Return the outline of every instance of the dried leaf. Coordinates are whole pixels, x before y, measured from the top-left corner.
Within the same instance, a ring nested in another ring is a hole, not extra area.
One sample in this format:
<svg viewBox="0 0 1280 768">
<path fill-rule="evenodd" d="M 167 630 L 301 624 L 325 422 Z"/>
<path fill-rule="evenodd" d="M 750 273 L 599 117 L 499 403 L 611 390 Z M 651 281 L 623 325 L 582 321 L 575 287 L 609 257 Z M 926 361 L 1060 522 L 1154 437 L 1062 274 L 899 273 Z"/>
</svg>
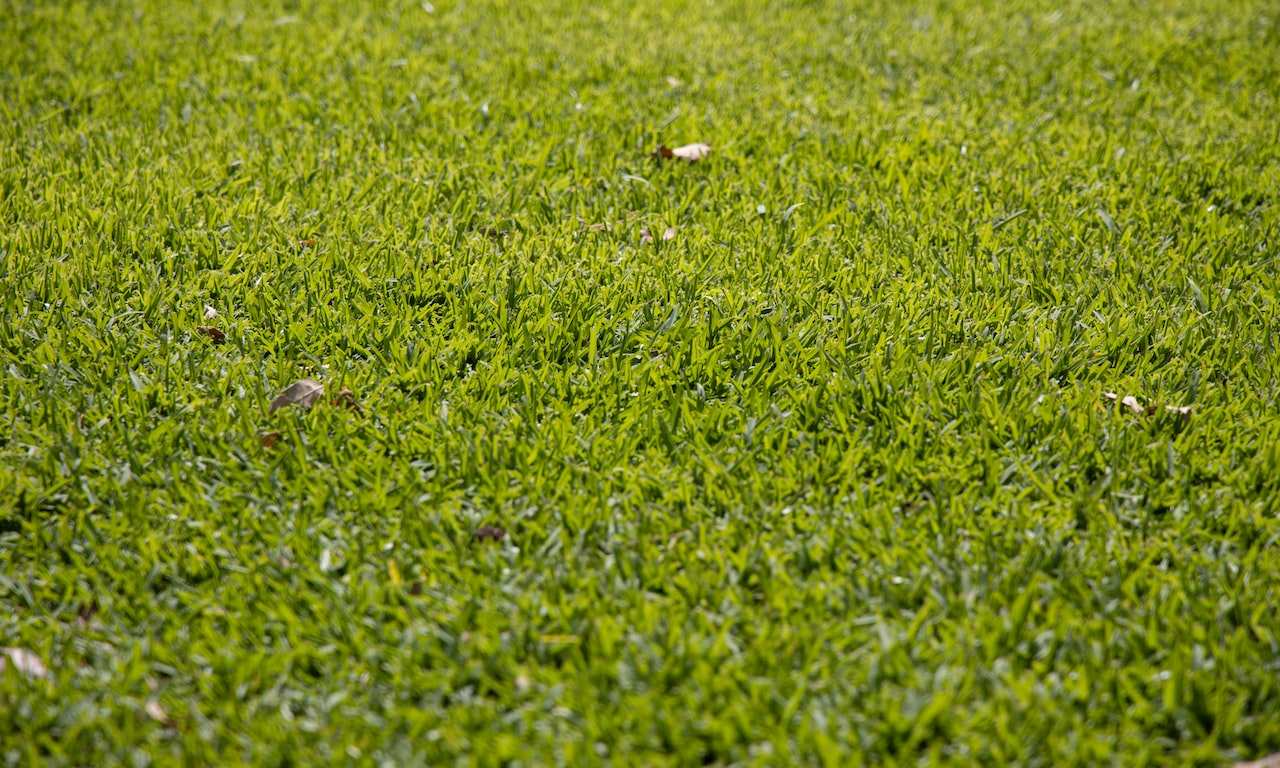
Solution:
<svg viewBox="0 0 1280 768">
<path fill-rule="evenodd" d="M 273 414 L 276 410 L 289 405 L 298 405 L 309 408 L 323 395 L 323 386 L 320 382 L 310 379 L 304 379 L 294 383 L 281 392 L 271 403 L 269 409 L 269 414 Z"/>
<path fill-rule="evenodd" d="M 1192 414 L 1193 406 L 1180 406 L 1166 405 L 1165 408 L 1166 411 L 1178 414 L 1188 418 Z"/>
<path fill-rule="evenodd" d="M 12 647 L 0 648 L 0 674 L 4 671 L 7 662 L 12 664 L 16 670 L 31 679 L 45 679 L 48 675 L 48 671 L 42 660 L 32 652 L 22 648 Z"/>
<path fill-rule="evenodd" d="M 693 143 L 672 149 L 662 144 L 654 154 L 663 159 L 675 159 L 684 160 L 691 163 L 695 163 L 707 157 L 711 150 L 711 146 L 704 143 Z"/>
<path fill-rule="evenodd" d="M 683 81 L 673 76 L 668 76 L 664 79 L 667 85 L 672 88 L 678 88 L 684 85 Z"/>
<path fill-rule="evenodd" d="M 483 525 L 476 529 L 473 534 L 473 538 L 477 541 L 500 541 L 506 538 L 506 532 L 501 528 L 495 526 Z"/>
<path fill-rule="evenodd" d="M 1232 768 L 1280 768 L 1280 753 L 1276 753 L 1254 761 L 1244 762 L 1238 762 L 1233 764 Z"/>
<path fill-rule="evenodd" d="M 210 305 L 206 305 L 204 309 L 204 318 L 210 320 L 214 319 L 219 315 L 216 309 Z"/>
<path fill-rule="evenodd" d="M 640 235 L 642 242 L 647 243 L 653 243 L 655 239 L 652 231 L 648 228 L 641 228 Z M 669 227 L 662 232 L 661 239 L 664 241 L 669 241 L 674 239 L 676 235 L 676 231 L 674 227 Z"/>
<path fill-rule="evenodd" d="M 195 330 L 200 335 L 208 337 L 212 343 L 217 344 L 223 343 L 225 339 L 225 333 L 219 328 L 212 326 L 197 326 Z"/>
<path fill-rule="evenodd" d="M 597 223 L 586 225 L 585 228 L 590 231 L 601 232 L 608 232 L 611 228 L 610 224 L 606 222 Z"/>
<path fill-rule="evenodd" d="M 344 406 L 354 410 L 358 415 L 363 415 L 363 411 L 354 394 L 349 388 L 344 387 L 331 403 L 336 406 Z"/>
<path fill-rule="evenodd" d="M 176 728 L 176 722 L 171 718 L 157 699 L 150 699 L 144 706 L 144 710 L 151 719 L 169 728 Z"/>
<path fill-rule="evenodd" d="M 281 436 L 279 432 L 267 432 L 262 435 L 261 441 L 263 448 L 270 450 L 275 447 L 279 441 Z"/>
<path fill-rule="evenodd" d="M 516 689 L 522 691 L 529 688 L 533 685 L 533 680 L 522 672 L 515 677 L 514 682 Z"/>
<path fill-rule="evenodd" d="M 1107 399 L 1116 402 L 1137 414 L 1146 414 L 1150 411 L 1140 403 L 1137 398 L 1131 395 L 1127 395 L 1122 398 L 1116 393 L 1112 392 L 1103 392 L 1103 396 Z"/>
<path fill-rule="evenodd" d="M 316 240 L 313 238 L 303 238 L 298 241 L 298 247 L 301 249 L 305 249 L 310 248 L 316 245 Z"/>
</svg>

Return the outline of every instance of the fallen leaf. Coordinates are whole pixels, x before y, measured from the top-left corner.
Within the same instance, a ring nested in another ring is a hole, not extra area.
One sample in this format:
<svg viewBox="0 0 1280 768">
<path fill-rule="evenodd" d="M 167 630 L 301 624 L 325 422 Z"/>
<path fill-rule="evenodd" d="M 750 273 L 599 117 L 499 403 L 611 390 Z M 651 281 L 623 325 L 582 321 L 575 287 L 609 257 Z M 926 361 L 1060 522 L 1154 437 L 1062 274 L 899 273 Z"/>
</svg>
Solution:
<svg viewBox="0 0 1280 768">
<path fill-rule="evenodd" d="M 517 689 L 522 691 L 532 686 L 533 682 L 531 678 L 522 673 L 515 677 L 514 682 Z"/>
<path fill-rule="evenodd" d="M 279 432 L 267 432 L 262 435 L 261 440 L 263 448 L 268 449 L 273 449 L 278 442 L 281 436 Z"/>
<path fill-rule="evenodd" d="M 646 228 L 642 228 L 640 234 L 642 242 L 646 243 L 650 243 L 654 242 L 654 237 L 650 229 Z M 676 231 L 674 227 L 669 227 L 662 233 L 661 238 L 664 241 L 669 241 L 674 239 L 676 235 Z"/>
<path fill-rule="evenodd" d="M 1171 412 L 1187 417 L 1191 415 L 1193 408 L 1192 406 L 1180 406 L 1166 405 L 1164 410 Z"/>
<path fill-rule="evenodd" d="M 341 405 L 354 410 L 358 415 L 363 415 L 363 411 L 354 394 L 349 388 L 344 387 L 332 402 L 333 405 Z"/>
<path fill-rule="evenodd" d="M 693 143 L 672 149 L 662 144 L 654 154 L 661 159 L 675 159 L 684 160 L 690 163 L 695 163 L 707 157 L 711 150 L 711 146 L 704 143 Z"/>
<path fill-rule="evenodd" d="M 225 333 L 219 328 L 212 326 L 197 326 L 195 330 L 199 334 L 208 337 L 212 343 L 217 344 L 223 343 L 225 339 Z"/>
<path fill-rule="evenodd" d="M 99 613 L 99 606 L 95 597 L 89 603 L 81 605 L 77 613 L 76 624 L 81 629 L 87 628 L 92 620 Z"/>
<path fill-rule="evenodd" d="M 496 541 L 502 541 L 506 536 L 505 531 L 501 528 L 495 526 L 483 525 L 476 529 L 473 534 L 473 538 L 477 541 L 485 541 L 489 540 Z"/>
<path fill-rule="evenodd" d="M 666 76 L 665 81 L 669 87 L 674 88 L 680 87 L 684 85 L 683 81 L 673 76 Z"/>
<path fill-rule="evenodd" d="M 315 246 L 316 242 L 315 238 L 303 238 L 298 241 L 298 247 L 301 249 L 306 249 Z"/>
<path fill-rule="evenodd" d="M 207 304 L 204 309 L 204 318 L 210 320 L 216 318 L 218 314 L 217 310 L 213 307 Z"/>
<path fill-rule="evenodd" d="M 1136 414 L 1145 414 L 1149 413 L 1149 409 L 1141 405 L 1137 398 L 1131 395 L 1127 395 L 1122 398 L 1116 393 L 1112 392 L 1103 392 L 1103 396 L 1107 399 L 1126 407 Z"/>
<path fill-rule="evenodd" d="M 144 706 L 144 710 L 151 719 L 169 728 L 176 728 L 176 723 L 167 713 L 157 699 L 150 699 Z"/>
<path fill-rule="evenodd" d="M 309 408 L 323 395 L 323 386 L 320 382 L 310 379 L 304 379 L 294 383 L 281 392 L 271 403 L 269 409 L 269 414 L 273 414 L 276 410 L 289 405 L 299 405 Z"/>
<path fill-rule="evenodd" d="M 606 222 L 597 223 L 586 225 L 585 228 L 590 231 L 601 232 L 608 232 L 611 228 L 610 224 Z"/>
<path fill-rule="evenodd" d="M 1244 762 L 1238 762 L 1233 764 L 1232 768 L 1280 768 L 1280 753 L 1276 753 L 1254 761 Z"/>
<path fill-rule="evenodd" d="M 30 679 L 45 679 L 48 675 L 48 670 L 40 658 L 30 651 L 16 647 L 5 647 L 0 649 L 0 674 L 6 668 L 6 661 L 12 664 L 15 669 Z"/>
</svg>

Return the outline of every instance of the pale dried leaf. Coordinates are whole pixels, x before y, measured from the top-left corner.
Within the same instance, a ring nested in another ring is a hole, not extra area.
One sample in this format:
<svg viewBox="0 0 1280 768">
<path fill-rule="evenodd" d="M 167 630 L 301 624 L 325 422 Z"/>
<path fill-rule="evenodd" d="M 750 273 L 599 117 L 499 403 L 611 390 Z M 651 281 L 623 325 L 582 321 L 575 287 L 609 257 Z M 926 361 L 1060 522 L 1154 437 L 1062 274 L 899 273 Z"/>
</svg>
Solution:
<svg viewBox="0 0 1280 768">
<path fill-rule="evenodd" d="M 270 404 L 269 413 L 273 414 L 276 410 L 289 405 L 298 405 L 310 408 L 323 394 L 323 386 L 320 382 L 310 379 L 304 379 L 294 383 L 281 392 Z"/>
<path fill-rule="evenodd" d="M 151 719 L 169 728 L 176 727 L 176 722 L 171 718 L 157 699 L 150 699 L 144 706 L 144 710 Z"/>
<path fill-rule="evenodd" d="M 684 85 L 683 81 L 673 76 L 668 76 L 664 79 L 667 85 L 672 88 L 678 88 Z"/>
<path fill-rule="evenodd" d="M 1134 396 L 1128 395 L 1120 400 L 1120 404 L 1128 408 L 1135 413 L 1140 414 L 1147 414 L 1147 409 Z"/>
<path fill-rule="evenodd" d="M 1280 753 L 1276 753 L 1253 761 L 1233 763 L 1232 768 L 1280 768 Z"/>
<path fill-rule="evenodd" d="M 647 228 L 642 228 L 640 231 L 640 238 L 643 243 L 650 243 L 655 242 L 651 231 Z"/>
<path fill-rule="evenodd" d="M 212 320 L 218 316 L 218 311 L 213 307 L 207 304 L 204 309 L 204 318 L 208 320 Z"/>
<path fill-rule="evenodd" d="M 1166 405 L 1164 410 L 1181 415 L 1185 417 L 1189 417 L 1192 414 L 1193 406 L 1180 406 Z"/>
<path fill-rule="evenodd" d="M 679 159 L 694 163 L 706 158 L 711 150 L 711 146 L 704 143 L 693 143 L 672 149 L 662 144 L 654 155 L 663 159 Z"/>
<path fill-rule="evenodd" d="M 1120 397 L 1117 393 L 1111 392 L 1103 392 L 1103 396 L 1107 399 L 1116 402 L 1137 414 L 1146 414 L 1150 411 L 1140 403 L 1137 398 L 1131 395 Z"/>
<path fill-rule="evenodd" d="M 673 227 L 669 227 L 663 232 L 662 239 L 665 241 L 669 241 L 674 239 L 676 235 L 676 229 Z"/>
<path fill-rule="evenodd" d="M 6 666 L 6 662 L 11 663 L 16 670 L 31 679 L 45 679 L 48 675 L 48 671 L 42 660 L 32 652 L 22 648 L 14 647 L 0 648 L 0 673 Z"/>
</svg>

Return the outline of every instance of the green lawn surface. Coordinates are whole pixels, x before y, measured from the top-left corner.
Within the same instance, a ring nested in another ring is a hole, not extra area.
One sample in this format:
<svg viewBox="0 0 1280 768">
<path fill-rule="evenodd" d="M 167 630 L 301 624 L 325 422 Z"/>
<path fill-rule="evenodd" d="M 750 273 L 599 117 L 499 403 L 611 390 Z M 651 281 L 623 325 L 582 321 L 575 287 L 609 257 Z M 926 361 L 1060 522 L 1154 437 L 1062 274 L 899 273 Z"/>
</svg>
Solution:
<svg viewBox="0 0 1280 768">
<path fill-rule="evenodd" d="M 5 0 L 0 6 L 0 546 L 0 759 L 4 765 L 437 765 L 1222 766 L 1280 752 L 1280 10 L 1270 0 L 791 0 L 210 2 Z M 308 378 L 325 386 L 313 404 L 271 405 L 285 387 Z M 712 148 L 697 164 L 654 154 L 699 141 Z"/>
</svg>

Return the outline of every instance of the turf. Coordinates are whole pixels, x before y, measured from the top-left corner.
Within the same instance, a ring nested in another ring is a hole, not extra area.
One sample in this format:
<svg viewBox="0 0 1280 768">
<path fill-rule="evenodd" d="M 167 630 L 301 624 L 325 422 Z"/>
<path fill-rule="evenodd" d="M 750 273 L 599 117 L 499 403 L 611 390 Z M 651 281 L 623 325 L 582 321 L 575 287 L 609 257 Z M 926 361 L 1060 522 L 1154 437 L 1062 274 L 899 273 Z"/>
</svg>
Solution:
<svg viewBox="0 0 1280 768">
<path fill-rule="evenodd" d="M 6 764 L 840 765 L 1214 766 L 1280 751 L 1280 376 L 1277 266 L 1280 180 L 1280 20 L 1267 0 L 720 2 L 227 2 L 67 2 L 0 5 L 0 643 L 42 659 L 47 675 L 11 661 L 0 675 L 0 754 Z M 326 387 L 315 406 L 268 407 L 289 384 L 310 377 Z M 694 141 L 713 146 L 696 165 L 651 154 Z"/>
</svg>

